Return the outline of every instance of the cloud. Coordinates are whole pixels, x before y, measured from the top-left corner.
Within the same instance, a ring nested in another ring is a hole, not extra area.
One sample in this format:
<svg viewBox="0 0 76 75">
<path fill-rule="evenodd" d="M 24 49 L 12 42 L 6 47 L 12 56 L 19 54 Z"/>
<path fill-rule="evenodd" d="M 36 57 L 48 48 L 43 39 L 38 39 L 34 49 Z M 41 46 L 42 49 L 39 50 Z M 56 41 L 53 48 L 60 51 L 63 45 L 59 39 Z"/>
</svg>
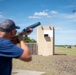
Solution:
<svg viewBox="0 0 76 75">
<path fill-rule="evenodd" d="M 4 16 L 3 17 L 2 12 L 0 12 L 0 18 L 3 18 Z"/>
<path fill-rule="evenodd" d="M 72 19 L 76 19 L 76 14 L 63 14 L 62 16 L 65 18 Z"/>
<path fill-rule="evenodd" d="M 48 13 L 43 11 L 44 12 L 35 12 L 34 15 L 37 16 L 48 16 Z"/>
<path fill-rule="evenodd" d="M 44 10 L 41 12 L 36 12 L 31 16 L 27 17 L 30 18 L 44 18 L 42 17 L 49 18 L 53 18 L 51 17 L 53 16 L 49 15 L 48 10 Z"/>
<path fill-rule="evenodd" d="M 51 14 L 58 14 L 58 12 L 56 11 L 50 11 Z"/>
<path fill-rule="evenodd" d="M 34 12 L 34 14 L 30 16 L 28 16 L 28 18 L 33 19 L 48 18 L 57 19 L 64 19 L 71 20 L 71 22 L 76 22 L 76 13 L 69 14 L 61 13 L 57 12 L 59 11 L 51 10 L 52 11 L 46 10 L 44 10 L 40 12 Z"/>
<path fill-rule="evenodd" d="M 0 15 L 0 18 L 3 18 L 3 15 Z"/>
<path fill-rule="evenodd" d="M 76 13 L 70 13 L 72 14 L 65 13 L 67 14 L 63 13 L 59 13 L 59 11 L 57 14 L 53 14 L 52 17 L 54 19 L 64 21 L 68 22 L 73 23 L 75 22 L 76 24 Z"/>
<path fill-rule="evenodd" d="M 27 18 L 33 18 L 33 19 L 37 18 L 41 18 L 41 17 L 33 15 L 34 16 L 30 16 Z"/>
<path fill-rule="evenodd" d="M 71 23 L 76 23 L 76 13 L 68 14 L 62 14 L 62 13 L 58 15 L 58 18 L 63 19 L 68 22 Z"/>
<path fill-rule="evenodd" d="M 56 18 L 61 18 L 72 19 L 76 20 L 76 13 L 68 14 L 62 13 L 58 13 L 60 12 L 54 10 L 49 12 L 51 13 L 50 14 L 55 16 L 51 16 L 55 18 L 58 17 Z"/>
<path fill-rule="evenodd" d="M 34 12 L 34 14 L 33 15 L 28 17 L 29 18 L 34 18 L 32 19 L 39 18 L 53 18 L 53 14 L 54 15 L 58 14 L 58 12 L 54 10 L 50 11 L 47 9 L 45 10 L 44 10 L 40 12 Z"/>
</svg>

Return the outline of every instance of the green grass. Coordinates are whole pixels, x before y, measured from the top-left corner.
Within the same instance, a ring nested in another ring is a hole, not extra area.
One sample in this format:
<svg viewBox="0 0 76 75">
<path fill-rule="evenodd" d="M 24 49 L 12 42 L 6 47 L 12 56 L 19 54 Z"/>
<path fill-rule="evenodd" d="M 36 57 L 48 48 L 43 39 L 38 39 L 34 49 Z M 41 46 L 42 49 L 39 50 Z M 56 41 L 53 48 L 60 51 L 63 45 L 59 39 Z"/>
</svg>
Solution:
<svg viewBox="0 0 76 75">
<path fill-rule="evenodd" d="M 30 62 L 24 62 L 20 60 L 14 59 L 13 60 L 13 68 L 16 69 L 30 70 L 35 71 L 39 71 L 45 72 L 47 73 L 41 75 L 75 75 L 76 73 L 76 47 L 72 47 L 70 50 L 70 48 L 56 47 L 55 48 L 55 54 L 56 54 L 58 55 L 50 56 L 40 56 L 36 55 L 34 56 L 33 54 L 32 59 L 32 61 Z M 64 55 L 65 54 L 67 55 Z"/>
<path fill-rule="evenodd" d="M 67 48 L 61 47 L 55 47 L 55 53 L 58 54 L 63 54 L 76 56 L 76 47 Z"/>
</svg>

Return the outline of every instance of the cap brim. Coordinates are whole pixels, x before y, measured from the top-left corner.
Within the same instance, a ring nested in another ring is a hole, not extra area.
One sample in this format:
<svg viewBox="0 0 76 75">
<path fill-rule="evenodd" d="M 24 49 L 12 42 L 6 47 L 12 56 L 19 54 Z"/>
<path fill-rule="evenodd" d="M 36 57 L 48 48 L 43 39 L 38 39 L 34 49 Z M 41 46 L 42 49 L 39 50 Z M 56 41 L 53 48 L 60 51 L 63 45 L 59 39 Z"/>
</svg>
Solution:
<svg viewBox="0 0 76 75">
<path fill-rule="evenodd" d="M 18 26 L 16 26 L 16 29 L 20 29 L 20 27 Z"/>
</svg>

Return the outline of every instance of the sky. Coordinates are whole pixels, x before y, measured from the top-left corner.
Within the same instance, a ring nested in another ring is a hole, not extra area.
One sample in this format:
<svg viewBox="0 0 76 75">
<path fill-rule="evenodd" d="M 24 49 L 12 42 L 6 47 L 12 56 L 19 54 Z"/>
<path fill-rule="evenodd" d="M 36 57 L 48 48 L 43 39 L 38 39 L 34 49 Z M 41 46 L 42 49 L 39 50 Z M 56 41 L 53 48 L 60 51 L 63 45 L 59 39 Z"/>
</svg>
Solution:
<svg viewBox="0 0 76 75">
<path fill-rule="evenodd" d="M 6 19 L 12 19 L 15 23 L 16 25 L 20 26 L 20 30 L 17 31 L 20 31 L 28 26 L 33 24 L 37 22 L 41 22 L 41 26 L 54 26 L 55 30 L 55 45 L 76 45 L 76 12 L 73 12 L 73 10 L 76 10 L 76 0 L 0 0 L 0 22 L 1 22 Z M 37 34 L 36 30 L 37 32 L 37 28 L 35 28 L 31 34 L 28 36 L 31 38 L 37 39 L 36 32 Z"/>
</svg>

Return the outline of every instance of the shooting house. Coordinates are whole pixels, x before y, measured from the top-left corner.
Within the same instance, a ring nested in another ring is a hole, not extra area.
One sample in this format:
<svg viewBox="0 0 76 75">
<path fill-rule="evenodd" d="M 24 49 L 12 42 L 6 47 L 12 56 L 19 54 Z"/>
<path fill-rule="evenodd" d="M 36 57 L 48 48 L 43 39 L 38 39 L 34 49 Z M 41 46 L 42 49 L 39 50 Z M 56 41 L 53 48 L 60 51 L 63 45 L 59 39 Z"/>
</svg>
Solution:
<svg viewBox="0 0 76 75">
<path fill-rule="evenodd" d="M 54 27 L 48 26 L 38 26 L 37 29 L 37 37 L 38 51 L 38 55 L 46 56 L 53 55 L 54 55 L 54 41 L 55 35 L 54 34 L 55 30 L 54 32 Z"/>
</svg>

